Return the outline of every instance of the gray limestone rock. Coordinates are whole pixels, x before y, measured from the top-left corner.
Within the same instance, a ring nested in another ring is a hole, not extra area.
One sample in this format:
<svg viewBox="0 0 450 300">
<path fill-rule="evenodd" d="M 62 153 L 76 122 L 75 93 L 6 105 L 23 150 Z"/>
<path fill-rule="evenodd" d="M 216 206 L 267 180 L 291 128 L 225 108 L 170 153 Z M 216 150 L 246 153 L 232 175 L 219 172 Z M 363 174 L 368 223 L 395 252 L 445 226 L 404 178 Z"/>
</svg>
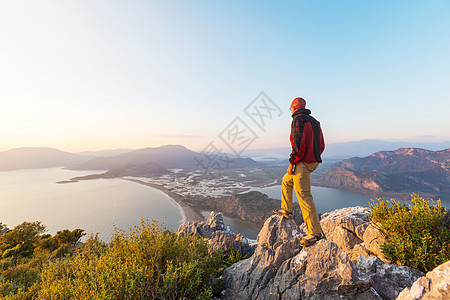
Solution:
<svg viewBox="0 0 450 300">
<path fill-rule="evenodd" d="M 450 261 L 447 261 L 426 274 L 426 276 L 420 277 L 411 287 L 407 287 L 401 292 L 397 298 L 397 300 L 402 300 L 435 299 L 440 299 L 444 300 L 450 299 Z"/>
<path fill-rule="evenodd" d="M 373 256 L 369 257 L 364 257 L 359 257 L 356 265 L 359 270 L 361 275 L 366 276 L 374 282 L 373 287 L 382 299 L 395 299 L 404 288 L 412 285 L 419 277 L 423 276 L 423 273 L 415 269 L 404 266 L 402 266 L 387 264 L 382 261 L 377 257 Z"/>
</svg>

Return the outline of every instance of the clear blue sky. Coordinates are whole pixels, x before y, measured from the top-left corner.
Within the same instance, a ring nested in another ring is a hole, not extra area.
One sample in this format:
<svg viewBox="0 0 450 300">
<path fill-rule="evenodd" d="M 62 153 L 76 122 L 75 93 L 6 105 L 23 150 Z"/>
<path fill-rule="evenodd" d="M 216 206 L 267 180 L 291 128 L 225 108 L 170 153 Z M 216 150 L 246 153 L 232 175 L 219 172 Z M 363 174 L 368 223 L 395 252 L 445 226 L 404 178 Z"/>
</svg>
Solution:
<svg viewBox="0 0 450 300">
<path fill-rule="evenodd" d="M 220 143 L 218 136 L 238 115 L 259 135 L 250 148 L 281 147 L 289 146 L 290 114 L 288 108 L 292 99 L 298 96 L 304 97 L 314 116 L 320 120 L 328 143 L 371 139 L 437 141 L 450 140 L 450 1 L 168 1 L 6 1 L 0 0 L 0 150 L 26 146 L 47 146 L 69 151 L 151 147 L 166 144 L 182 144 L 194 150 L 202 150 L 211 140 Z M 243 110 L 263 90 L 284 112 L 269 121 L 264 133 L 247 119 Z"/>
</svg>

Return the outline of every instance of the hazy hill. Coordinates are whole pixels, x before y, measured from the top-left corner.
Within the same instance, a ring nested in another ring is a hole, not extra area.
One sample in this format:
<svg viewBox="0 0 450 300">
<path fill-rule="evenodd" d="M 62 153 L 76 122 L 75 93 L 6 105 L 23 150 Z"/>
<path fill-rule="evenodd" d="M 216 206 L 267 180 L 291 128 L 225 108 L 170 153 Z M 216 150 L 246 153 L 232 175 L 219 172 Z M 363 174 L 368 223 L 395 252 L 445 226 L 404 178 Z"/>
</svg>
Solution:
<svg viewBox="0 0 450 300">
<path fill-rule="evenodd" d="M 108 150 L 88 151 L 84 151 L 76 154 L 78 154 L 83 156 L 96 157 L 107 157 L 116 156 L 125 153 L 133 151 L 133 149 L 114 149 L 112 150 Z"/>
<path fill-rule="evenodd" d="M 325 174 L 323 183 L 329 186 L 345 188 L 361 192 L 384 193 L 412 193 L 412 192 L 429 194 L 441 197 L 448 197 L 450 194 L 450 184 L 448 179 L 450 174 L 450 149 L 438 151 L 433 151 L 416 148 L 401 148 L 394 151 L 382 151 L 363 158 L 356 157 L 344 160 L 336 164 Z"/>
<path fill-rule="evenodd" d="M 93 158 L 84 163 L 70 166 L 67 168 L 73 170 L 110 170 L 132 165 L 139 165 L 154 162 L 159 164 L 165 168 L 189 168 L 195 165 L 196 161 L 193 158 L 198 154 L 180 145 L 166 145 L 154 148 L 146 148 L 133 151 L 110 157 L 99 157 Z"/>
<path fill-rule="evenodd" d="M 4 171 L 21 169 L 40 168 L 46 168 L 63 166 L 85 162 L 88 158 L 83 156 L 70 153 L 51 148 L 39 147 L 28 147 L 24 148 L 17 148 L 2 152 L 0 152 L 0 171 Z"/>
<path fill-rule="evenodd" d="M 179 145 L 166 145 L 154 148 L 146 148 L 133 151 L 110 157 L 99 157 L 93 158 L 84 163 L 70 166 L 67 168 L 73 170 L 110 170 L 132 165 L 139 165 L 154 162 L 167 169 L 197 169 L 201 168 L 197 160 L 202 158 L 201 154 L 190 150 L 183 146 Z M 260 165 L 259 163 L 249 158 L 231 158 L 230 156 L 228 164 L 229 168 L 240 168 Z"/>
<path fill-rule="evenodd" d="M 64 166 L 72 170 L 118 170 L 126 168 L 144 166 L 149 163 L 156 163 L 165 169 L 202 169 L 197 160 L 200 158 L 206 159 L 200 153 L 194 152 L 180 145 L 167 145 L 154 148 L 147 148 L 129 151 L 123 149 L 87 152 L 82 152 L 87 155 L 74 154 L 51 148 L 41 147 L 36 147 L 18 148 L 2 152 L 0 152 L 0 171 L 37 168 L 46 168 Z M 228 168 L 243 168 L 257 166 L 263 165 L 249 158 L 237 158 L 230 155 L 228 158 Z M 138 175 L 140 170 L 134 169 Z M 98 155 L 101 157 L 92 157 L 92 155 Z M 224 162 L 222 168 L 227 168 Z"/>
</svg>

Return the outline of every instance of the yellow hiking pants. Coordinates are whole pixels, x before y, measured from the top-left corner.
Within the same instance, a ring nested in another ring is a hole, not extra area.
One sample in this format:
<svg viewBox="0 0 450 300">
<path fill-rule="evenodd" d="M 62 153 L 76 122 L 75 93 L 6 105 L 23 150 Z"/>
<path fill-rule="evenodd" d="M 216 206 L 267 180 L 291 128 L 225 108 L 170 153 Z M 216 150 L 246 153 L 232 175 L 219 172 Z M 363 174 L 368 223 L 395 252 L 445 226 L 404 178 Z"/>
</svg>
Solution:
<svg viewBox="0 0 450 300">
<path fill-rule="evenodd" d="M 285 174 L 282 181 L 281 208 L 292 212 L 293 194 L 293 189 L 295 189 L 297 197 L 307 229 L 310 234 L 321 234 L 321 229 L 318 215 L 311 192 L 311 186 L 310 173 L 314 171 L 318 167 L 319 163 L 318 162 L 310 163 L 300 162 L 296 164 L 293 175 Z"/>
</svg>

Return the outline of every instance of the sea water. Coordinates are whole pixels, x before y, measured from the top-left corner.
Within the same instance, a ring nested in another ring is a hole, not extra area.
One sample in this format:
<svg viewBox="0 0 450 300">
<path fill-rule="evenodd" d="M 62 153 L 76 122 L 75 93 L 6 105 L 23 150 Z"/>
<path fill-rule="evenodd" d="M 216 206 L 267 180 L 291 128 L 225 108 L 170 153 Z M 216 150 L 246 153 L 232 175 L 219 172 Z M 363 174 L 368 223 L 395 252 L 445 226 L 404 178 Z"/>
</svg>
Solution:
<svg viewBox="0 0 450 300">
<path fill-rule="evenodd" d="M 104 179 L 88 180 L 71 183 L 60 184 L 56 182 L 67 180 L 74 177 L 97 173 L 102 171 L 74 171 L 58 168 L 34 169 L 0 172 L 0 222 L 11 228 L 25 221 L 41 221 L 47 228 L 47 233 L 54 234 L 60 230 L 81 228 L 88 234 L 99 233 L 99 238 L 108 243 L 116 228 L 126 231 L 133 227 L 140 225 L 142 219 L 156 220 L 160 223 L 165 222 L 165 227 L 176 231 L 184 216 L 179 205 L 171 198 L 159 190 L 131 182 L 119 179 Z"/>
</svg>

